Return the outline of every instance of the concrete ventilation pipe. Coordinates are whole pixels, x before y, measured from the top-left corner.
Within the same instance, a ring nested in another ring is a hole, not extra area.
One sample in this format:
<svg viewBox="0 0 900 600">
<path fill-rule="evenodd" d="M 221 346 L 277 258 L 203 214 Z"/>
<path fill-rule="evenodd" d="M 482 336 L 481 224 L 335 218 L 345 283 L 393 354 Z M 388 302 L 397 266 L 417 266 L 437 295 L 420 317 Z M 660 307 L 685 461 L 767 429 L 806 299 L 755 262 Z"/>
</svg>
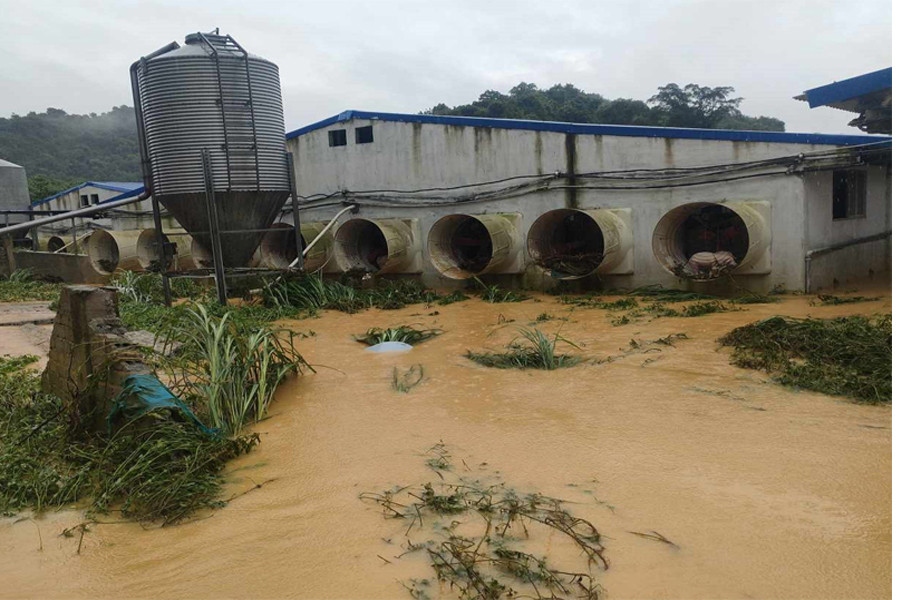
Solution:
<svg viewBox="0 0 900 600">
<path fill-rule="evenodd" d="M 512 223 L 501 215 L 476 215 L 454 214 L 445 216 L 435 222 L 428 234 L 427 247 L 429 256 L 436 269 L 444 276 L 453 279 L 465 279 L 502 268 L 514 258 L 516 233 Z"/>
<path fill-rule="evenodd" d="M 670 272 L 682 278 L 697 280 L 710 280 L 729 273 L 744 270 L 763 256 L 769 246 L 771 237 L 770 228 L 761 214 L 753 207 L 743 203 L 730 203 L 722 204 L 701 202 L 682 205 L 667 212 L 656 225 L 652 238 L 652 248 L 657 261 Z"/>
<path fill-rule="evenodd" d="M 265 234 L 251 261 L 250 266 L 273 269 L 288 269 L 297 257 L 297 250 L 293 225 L 285 222 L 279 222 L 272 225 L 269 232 Z M 304 257 L 303 265 L 306 272 L 314 272 L 320 270 L 327 262 L 331 254 L 333 242 L 333 237 L 327 233 Z M 325 223 L 301 223 L 301 244 L 304 249 L 325 228 Z"/>
<path fill-rule="evenodd" d="M 57 252 L 61 250 L 61 253 L 68 253 L 70 248 L 75 252 L 74 245 L 67 248 L 65 247 L 67 243 L 61 236 L 51 236 L 45 240 L 40 240 L 39 248 L 44 249 L 49 252 Z"/>
<path fill-rule="evenodd" d="M 596 272 L 608 272 L 620 264 L 632 246 L 632 233 L 627 224 L 611 210 L 601 209 L 584 210 L 563 208 L 550 211 L 540 216 L 532 225 L 527 235 L 527 250 L 535 263 L 550 272 L 553 277 L 564 279 L 574 279 L 584 277 Z"/>
<path fill-rule="evenodd" d="M 354 218 L 347 221 L 338 228 L 334 237 L 334 252 L 337 265 L 342 272 L 359 270 L 382 273 L 402 272 L 412 261 L 414 252 L 412 232 L 407 224 L 399 219 L 372 219 Z"/>
<path fill-rule="evenodd" d="M 194 264 L 191 255 L 192 239 L 185 230 L 173 230 L 163 235 L 164 243 L 175 243 L 175 261 L 170 261 L 167 270 L 186 269 L 194 268 Z M 158 270 L 156 266 L 159 261 L 155 228 L 141 230 L 136 242 L 136 255 L 141 268 L 148 270 Z"/>
<path fill-rule="evenodd" d="M 199 243 L 192 236 L 190 243 L 190 263 L 194 269 L 208 269 L 214 267 L 212 253 L 204 245 Z"/>
<path fill-rule="evenodd" d="M 143 270 L 138 260 L 136 250 L 138 238 L 141 232 L 136 230 L 124 231 L 115 231 L 97 230 L 87 238 L 87 253 L 94 269 L 101 274 L 111 274 L 117 270 Z"/>
</svg>

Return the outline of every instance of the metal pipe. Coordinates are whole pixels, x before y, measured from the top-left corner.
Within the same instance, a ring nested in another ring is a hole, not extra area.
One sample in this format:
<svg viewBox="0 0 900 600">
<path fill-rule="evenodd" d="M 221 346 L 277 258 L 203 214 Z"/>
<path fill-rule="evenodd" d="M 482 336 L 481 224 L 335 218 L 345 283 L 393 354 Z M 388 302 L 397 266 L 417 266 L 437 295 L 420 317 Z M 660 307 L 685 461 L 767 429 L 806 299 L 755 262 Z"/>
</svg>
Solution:
<svg viewBox="0 0 900 600">
<path fill-rule="evenodd" d="M 82 208 L 51 216 L 14 225 L 8 227 L 0 228 L 0 236 L 7 235 L 20 231 L 32 229 L 44 225 L 77 217 L 87 216 L 110 209 L 128 205 L 140 202 L 150 197 L 150 193 L 145 192 L 134 198 L 128 198 L 100 205 Z"/>
<path fill-rule="evenodd" d="M 293 163 L 292 154 L 289 152 L 285 155 L 288 171 L 292 205 L 292 213 L 297 254 L 297 267 L 302 271 L 304 267 L 303 260 L 304 256 L 303 247 L 303 240 L 300 227 L 299 207 L 293 167 Z"/>
<path fill-rule="evenodd" d="M 337 213 L 334 217 L 324 228 L 306 247 L 302 252 L 301 256 L 306 256 L 316 243 L 322 239 L 329 230 L 341 216 L 347 212 L 358 208 L 356 204 L 346 207 Z M 294 268 L 300 260 L 300 256 L 291 263 L 290 268 Z"/>
<path fill-rule="evenodd" d="M 62 252 L 70 246 L 77 245 L 77 242 L 86 238 L 92 235 L 94 231 L 91 231 L 81 236 L 59 248 L 53 251 L 53 253 L 58 253 Z"/>
<path fill-rule="evenodd" d="M 164 297 L 165 306 L 170 307 L 172 303 L 172 298 L 167 271 L 166 250 L 165 239 L 162 230 L 162 224 L 158 201 L 154 196 L 152 199 L 152 208 L 154 221 L 155 235 L 157 245 L 158 257 Z"/>
</svg>

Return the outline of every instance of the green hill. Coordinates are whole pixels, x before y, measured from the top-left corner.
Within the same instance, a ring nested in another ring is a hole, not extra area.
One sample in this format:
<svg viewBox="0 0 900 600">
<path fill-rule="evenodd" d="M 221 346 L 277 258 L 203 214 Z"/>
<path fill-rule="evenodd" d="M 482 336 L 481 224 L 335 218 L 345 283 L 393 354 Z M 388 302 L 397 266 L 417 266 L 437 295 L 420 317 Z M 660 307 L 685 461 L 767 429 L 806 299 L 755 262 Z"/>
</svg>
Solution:
<svg viewBox="0 0 900 600">
<path fill-rule="evenodd" d="M 20 165 L 26 169 L 32 199 L 38 199 L 85 180 L 141 181 L 141 173 L 136 124 L 133 107 L 120 106 L 101 114 L 71 115 L 60 109 L 49 108 L 43 113 L 32 112 L 24 116 L 14 115 L 9 118 L 0 118 L 0 157 Z"/>
</svg>

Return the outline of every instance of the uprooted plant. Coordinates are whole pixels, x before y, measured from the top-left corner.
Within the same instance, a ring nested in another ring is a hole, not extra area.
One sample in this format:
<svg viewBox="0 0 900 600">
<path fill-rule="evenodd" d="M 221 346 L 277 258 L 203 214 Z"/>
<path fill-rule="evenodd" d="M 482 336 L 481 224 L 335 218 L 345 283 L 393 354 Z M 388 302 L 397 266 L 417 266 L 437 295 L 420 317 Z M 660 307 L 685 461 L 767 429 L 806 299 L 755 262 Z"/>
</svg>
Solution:
<svg viewBox="0 0 900 600">
<path fill-rule="evenodd" d="M 551 336 L 544 334 L 540 329 L 520 327 L 518 331 L 519 335 L 508 344 L 504 352 L 494 353 L 478 353 L 469 351 L 465 354 L 466 358 L 487 367 L 506 369 L 512 368 L 553 370 L 577 365 L 583 359 L 569 354 L 557 354 L 557 345 L 561 343 L 577 348 L 576 344 L 561 336 L 559 329 Z"/>
<path fill-rule="evenodd" d="M 891 315 L 873 317 L 854 316 L 832 319 L 796 318 L 776 316 L 733 330 L 719 340 L 723 345 L 735 347 L 731 362 L 737 366 L 763 370 L 773 374 L 777 382 L 830 394 L 847 396 L 867 403 L 891 403 Z"/>
<path fill-rule="evenodd" d="M 437 580 L 448 585 L 462 600 L 484 600 L 505 598 L 573 598 L 592 600 L 599 598 L 602 588 L 596 580 L 597 572 L 609 568 L 601 534 L 591 522 L 573 515 L 565 506 L 565 501 L 538 493 L 522 493 L 500 481 L 487 484 L 486 479 L 458 475 L 446 447 L 442 443 L 429 450 L 426 463 L 441 479 L 414 485 L 398 486 L 386 491 L 361 493 L 359 499 L 379 505 L 386 519 L 397 519 L 406 539 L 398 558 L 414 553 L 425 553 Z M 550 535 L 560 535 L 580 551 L 583 565 L 559 566 L 547 556 L 538 556 L 528 551 L 528 542 L 546 544 Z M 403 585 L 414 598 L 428 598 L 429 579 L 413 579 Z"/>
<path fill-rule="evenodd" d="M 355 340 L 370 346 L 386 342 L 401 342 L 413 345 L 421 343 L 439 335 L 444 332 L 438 328 L 426 329 L 420 329 L 410 325 L 401 325 L 396 327 L 391 327 L 383 329 L 375 327 L 367 330 L 365 334 L 355 336 Z"/>
</svg>

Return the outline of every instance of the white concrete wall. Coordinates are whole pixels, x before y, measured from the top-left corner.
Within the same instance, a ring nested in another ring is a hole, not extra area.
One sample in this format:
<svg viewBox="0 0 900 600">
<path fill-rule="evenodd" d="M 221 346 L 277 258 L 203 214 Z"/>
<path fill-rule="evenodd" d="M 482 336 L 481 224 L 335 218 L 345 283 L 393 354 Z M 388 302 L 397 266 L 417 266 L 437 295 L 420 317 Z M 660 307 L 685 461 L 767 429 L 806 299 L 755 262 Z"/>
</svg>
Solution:
<svg viewBox="0 0 900 600">
<path fill-rule="evenodd" d="M 891 190 L 890 169 L 883 166 L 867 166 L 867 191 L 865 215 L 837 220 L 832 219 L 833 177 L 831 170 L 804 175 L 806 212 L 804 251 L 814 251 L 883 233 L 891 230 Z M 878 273 L 890 270 L 890 256 L 891 240 L 887 238 L 841 249 L 835 252 L 815 257 L 811 260 L 809 278 L 810 291 L 837 286 L 864 280 Z"/>
<path fill-rule="evenodd" d="M 297 184 L 300 195 L 326 194 L 345 189 L 355 192 L 384 189 L 406 190 L 459 185 L 522 175 L 565 173 L 570 166 L 578 173 L 626 169 L 707 166 L 795 155 L 834 148 L 820 145 L 612 136 L 574 135 L 574 164 L 567 164 L 566 134 L 557 133 L 355 119 L 310 132 L 288 141 L 288 149 L 293 153 Z M 561 190 L 538 192 L 494 202 L 435 208 L 386 208 L 362 207 L 359 216 L 370 218 L 417 217 L 420 239 L 424 239 L 435 221 L 446 214 L 521 213 L 522 217 L 521 243 L 534 220 L 548 210 L 569 206 L 581 208 L 631 208 L 634 233 L 634 274 L 603 277 L 605 287 L 631 287 L 653 283 L 675 286 L 680 282 L 659 264 L 652 253 L 651 236 L 658 221 L 668 210 L 689 202 L 720 202 L 765 201 L 771 205 L 772 240 L 771 244 L 772 268 L 770 274 L 736 276 L 742 286 L 764 292 L 776 286 L 802 290 L 805 283 L 805 252 L 809 247 L 805 197 L 818 185 L 809 174 L 777 176 L 689 187 L 636 191 L 580 190 L 574 195 Z M 826 231 L 823 239 L 856 234 L 860 227 L 868 231 L 870 224 L 838 224 L 834 234 L 829 223 L 816 221 L 808 230 Z M 885 187 L 871 178 L 869 190 L 871 213 L 884 210 Z M 303 220 L 324 221 L 337 213 L 338 206 L 302 212 Z M 355 144 L 354 127 L 373 125 L 374 143 Z M 347 129 L 347 146 L 328 146 L 328 130 Z M 433 284 L 444 282 L 427 259 L 423 261 L 425 280 Z M 429 197 L 461 194 L 457 191 L 429 193 Z M 827 207 L 830 220 L 830 178 Z M 526 279 L 535 283 L 532 272 Z"/>
</svg>

